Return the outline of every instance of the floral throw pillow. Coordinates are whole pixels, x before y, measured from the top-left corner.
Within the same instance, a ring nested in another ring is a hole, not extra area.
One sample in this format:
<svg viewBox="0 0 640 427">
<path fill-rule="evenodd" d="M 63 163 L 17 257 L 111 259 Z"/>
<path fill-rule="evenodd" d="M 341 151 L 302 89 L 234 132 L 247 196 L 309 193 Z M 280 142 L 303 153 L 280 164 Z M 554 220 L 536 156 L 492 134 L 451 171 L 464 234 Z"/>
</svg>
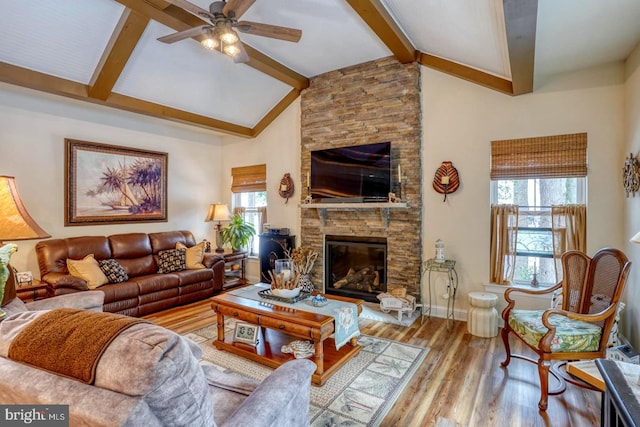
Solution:
<svg viewBox="0 0 640 427">
<path fill-rule="evenodd" d="M 113 259 L 107 259 L 98 261 L 100 268 L 108 279 L 110 283 L 121 283 L 126 281 L 129 279 L 126 271 L 122 265 Z"/>
<path fill-rule="evenodd" d="M 186 269 L 186 249 L 169 249 L 171 250 L 160 251 L 158 254 L 158 273 L 164 274 L 177 271 L 181 271 Z"/>
</svg>

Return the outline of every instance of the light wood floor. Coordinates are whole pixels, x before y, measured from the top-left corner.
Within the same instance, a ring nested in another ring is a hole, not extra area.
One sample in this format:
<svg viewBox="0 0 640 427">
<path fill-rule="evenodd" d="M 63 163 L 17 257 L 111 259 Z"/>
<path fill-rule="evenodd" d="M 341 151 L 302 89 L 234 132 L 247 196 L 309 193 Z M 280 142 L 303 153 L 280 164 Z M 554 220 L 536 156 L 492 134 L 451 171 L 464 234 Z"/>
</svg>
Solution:
<svg viewBox="0 0 640 427">
<path fill-rule="evenodd" d="M 539 398 L 538 378 L 536 365 L 513 358 L 507 371 L 498 365 L 504 358 L 504 349 L 500 337 L 485 339 L 472 336 L 466 331 L 466 322 L 455 321 L 449 332 L 443 319 L 426 318 L 422 326 L 419 319 L 409 328 L 363 319 L 359 321 L 362 333 L 430 348 L 430 352 L 407 387 L 383 422 L 382 426 L 435 426 L 439 427 L 470 426 L 600 426 L 600 393 L 569 385 L 566 392 L 558 396 L 550 396 L 548 410 L 544 413 L 538 411 L 537 405 Z M 182 334 L 216 322 L 215 316 L 207 300 L 161 312 L 145 317 L 153 322 Z M 522 348 L 513 340 L 512 349 L 523 354 L 530 350 Z"/>
</svg>

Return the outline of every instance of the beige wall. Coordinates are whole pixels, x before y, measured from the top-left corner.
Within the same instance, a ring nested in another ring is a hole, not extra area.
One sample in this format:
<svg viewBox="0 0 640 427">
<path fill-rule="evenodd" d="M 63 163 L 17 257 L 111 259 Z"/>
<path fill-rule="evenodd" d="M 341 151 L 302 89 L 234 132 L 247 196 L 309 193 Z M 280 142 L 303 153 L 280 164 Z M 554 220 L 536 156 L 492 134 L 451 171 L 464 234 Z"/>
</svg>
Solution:
<svg viewBox="0 0 640 427">
<path fill-rule="evenodd" d="M 249 139 L 237 137 L 224 137 L 221 161 L 223 165 L 220 181 L 224 195 L 222 201 L 231 207 L 231 167 L 245 166 L 263 163 L 267 165 L 267 188 L 268 222 L 275 228 L 289 228 L 299 244 L 300 226 L 299 211 L 298 207 L 301 193 L 304 189 L 300 179 L 300 98 L 293 103 L 266 129 L 256 139 Z M 279 183 L 285 173 L 289 173 L 294 181 L 294 193 L 287 203 L 278 195 Z M 252 281 L 258 281 L 260 276 L 260 267 L 257 259 L 250 259 L 248 263 L 248 278 Z"/>
<path fill-rule="evenodd" d="M 23 200 L 29 212 L 42 227 L 55 238 L 85 235 L 102 235 L 142 231 L 146 232 L 185 229 L 192 231 L 197 240 L 204 238 L 212 239 L 211 226 L 203 221 L 210 203 L 221 197 L 219 181 L 221 166 L 221 137 L 209 131 L 103 107 L 7 85 L 0 84 L 0 174 L 14 176 Z M 118 225 L 64 227 L 64 141 L 69 138 L 158 151 L 168 152 L 168 222 Z M 20 271 L 30 270 L 39 277 L 34 247 L 37 241 L 18 241 L 19 250 L 12 258 L 12 265 Z"/>
<path fill-rule="evenodd" d="M 639 44 L 625 65 L 625 72 L 626 78 L 625 85 L 624 120 L 625 142 L 625 155 L 632 153 L 636 156 L 640 155 L 640 46 Z M 640 349 L 640 245 L 626 242 L 626 252 L 633 263 L 624 297 L 627 305 L 622 315 L 622 332 L 636 349 Z M 636 197 L 631 197 L 624 202 L 625 220 L 625 237 L 629 238 L 640 230 L 640 195 L 636 193 Z"/>
<path fill-rule="evenodd" d="M 488 281 L 490 208 L 489 195 L 490 141 L 495 140 L 583 132 L 588 132 L 588 252 L 592 253 L 602 246 L 624 247 L 623 214 L 624 193 L 622 189 L 621 170 L 624 159 L 622 128 L 623 104 L 622 77 L 622 65 L 618 64 L 569 76 L 561 76 L 533 94 L 511 97 L 429 69 L 423 69 L 423 168 L 425 181 L 431 181 L 441 161 L 450 160 L 459 171 L 461 182 L 460 189 L 443 203 L 443 198 L 425 184 L 423 233 L 425 257 L 433 257 L 435 239 L 444 239 L 446 257 L 457 260 L 457 271 L 460 276 L 460 296 L 455 308 L 465 309 L 467 305 L 466 295 L 470 291 L 482 290 L 482 285 Z"/>
</svg>

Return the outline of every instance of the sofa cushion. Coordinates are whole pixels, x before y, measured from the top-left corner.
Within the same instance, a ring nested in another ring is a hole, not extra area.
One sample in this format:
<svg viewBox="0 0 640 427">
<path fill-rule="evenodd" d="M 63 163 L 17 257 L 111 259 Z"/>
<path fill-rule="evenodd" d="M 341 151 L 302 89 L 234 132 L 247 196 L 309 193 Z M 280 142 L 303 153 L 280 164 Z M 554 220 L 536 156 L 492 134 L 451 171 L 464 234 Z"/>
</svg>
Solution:
<svg viewBox="0 0 640 427">
<path fill-rule="evenodd" d="M 176 249 L 185 249 L 185 259 L 186 269 L 204 269 L 205 265 L 202 263 L 204 256 L 205 244 L 202 242 L 193 246 L 189 248 L 182 243 L 178 242 L 176 245 Z"/>
<path fill-rule="evenodd" d="M 192 233 L 188 231 L 165 231 L 167 232 L 149 233 L 149 239 L 151 243 L 153 254 L 157 254 L 161 251 L 175 248 L 178 242 L 182 243 L 189 247 L 195 245 L 195 240 Z"/>
<path fill-rule="evenodd" d="M 176 271 L 181 271 L 186 269 L 186 249 L 171 249 L 158 252 L 158 273 L 170 273 Z"/>
<path fill-rule="evenodd" d="M 152 254 L 152 250 L 150 241 L 148 235 L 144 233 L 127 233 L 125 234 L 120 234 L 112 235 L 108 237 L 112 255 L 111 258 L 122 259 L 140 258 Z"/>
<path fill-rule="evenodd" d="M 93 254 L 90 254 L 85 256 L 82 260 L 67 259 L 67 267 L 70 274 L 86 281 L 89 289 L 94 289 L 109 282 L 108 279 L 101 269 Z"/>
<path fill-rule="evenodd" d="M 177 274 L 182 274 L 182 272 L 178 273 L 155 274 L 136 277 L 130 280 L 138 285 L 140 295 L 156 292 L 169 289 L 177 289 L 181 285 Z"/>
<path fill-rule="evenodd" d="M 109 283 L 121 283 L 127 281 L 129 278 L 127 273 L 123 266 L 113 259 L 104 260 L 98 261 L 99 265 L 101 269 L 108 279 Z"/>
</svg>

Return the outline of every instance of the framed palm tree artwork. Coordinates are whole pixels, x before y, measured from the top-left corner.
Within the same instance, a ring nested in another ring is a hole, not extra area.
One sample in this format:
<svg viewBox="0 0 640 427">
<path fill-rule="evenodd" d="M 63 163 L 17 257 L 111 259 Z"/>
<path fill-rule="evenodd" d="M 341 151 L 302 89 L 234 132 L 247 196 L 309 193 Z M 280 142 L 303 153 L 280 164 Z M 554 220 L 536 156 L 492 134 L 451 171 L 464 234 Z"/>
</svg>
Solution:
<svg viewBox="0 0 640 427">
<path fill-rule="evenodd" d="M 70 139 L 65 139 L 65 226 L 107 224 L 137 222 L 167 222 L 167 170 L 168 153 L 157 152 Z"/>
</svg>

